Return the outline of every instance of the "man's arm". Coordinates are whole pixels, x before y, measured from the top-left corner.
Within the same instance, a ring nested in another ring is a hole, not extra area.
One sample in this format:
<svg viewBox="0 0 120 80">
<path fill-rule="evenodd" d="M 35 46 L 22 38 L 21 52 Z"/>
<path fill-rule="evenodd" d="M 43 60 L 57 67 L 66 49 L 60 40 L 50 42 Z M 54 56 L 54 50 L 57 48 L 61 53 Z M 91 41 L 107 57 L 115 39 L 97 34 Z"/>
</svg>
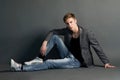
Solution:
<svg viewBox="0 0 120 80">
<path fill-rule="evenodd" d="M 47 48 L 47 44 L 50 39 L 54 34 L 58 35 L 62 35 L 66 33 L 65 32 L 66 28 L 61 28 L 63 29 L 55 29 L 50 31 L 47 35 L 45 39 L 42 44 L 41 49 L 40 47 L 40 52 L 42 56 L 45 56 Z"/>
<path fill-rule="evenodd" d="M 92 32 L 88 32 L 88 36 L 90 44 L 93 48 L 97 54 L 98 56 L 104 64 L 104 67 L 107 68 L 114 68 L 116 66 L 112 66 L 109 61 L 108 58 L 103 51 L 99 43 L 96 39 L 94 34 Z"/>
<path fill-rule="evenodd" d="M 45 40 L 45 42 L 44 40 L 40 49 L 40 52 L 42 56 L 45 56 L 46 51 L 47 47 L 46 48 L 47 44 L 48 41 Z"/>
</svg>

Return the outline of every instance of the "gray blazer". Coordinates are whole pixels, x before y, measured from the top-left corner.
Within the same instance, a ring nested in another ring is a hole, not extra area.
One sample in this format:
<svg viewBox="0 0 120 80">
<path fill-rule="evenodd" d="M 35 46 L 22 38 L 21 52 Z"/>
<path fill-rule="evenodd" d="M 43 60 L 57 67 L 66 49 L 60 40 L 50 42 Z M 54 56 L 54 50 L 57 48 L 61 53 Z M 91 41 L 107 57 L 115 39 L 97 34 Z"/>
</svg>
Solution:
<svg viewBox="0 0 120 80">
<path fill-rule="evenodd" d="M 94 64 L 93 60 L 92 51 L 91 53 L 91 48 L 89 47 L 92 47 L 95 51 L 98 56 L 104 64 L 109 63 L 109 61 L 107 57 L 103 51 L 101 47 L 95 37 L 93 33 L 84 28 L 80 26 L 79 25 L 80 33 L 80 41 L 81 53 L 85 63 L 87 66 L 88 67 L 93 65 Z M 55 34 L 57 35 L 61 35 L 64 36 L 64 42 L 68 49 L 69 49 L 70 45 L 70 41 L 72 37 L 72 32 L 67 28 L 63 28 L 61 29 L 57 29 L 51 30 L 48 34 L 46 38 L 47 41 L 49 41 L 50 37 Z"/>
</svg>

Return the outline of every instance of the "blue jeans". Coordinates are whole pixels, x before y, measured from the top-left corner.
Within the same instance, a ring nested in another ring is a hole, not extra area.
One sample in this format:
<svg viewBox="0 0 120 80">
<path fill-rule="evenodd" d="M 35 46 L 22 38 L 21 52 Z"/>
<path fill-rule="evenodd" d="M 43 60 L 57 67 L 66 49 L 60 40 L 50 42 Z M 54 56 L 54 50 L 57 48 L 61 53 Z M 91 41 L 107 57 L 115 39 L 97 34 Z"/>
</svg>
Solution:
<svg viewBox="0 0 120 80">
<path fill-rule="evenodd" d="M 27 65 L 23 65 L 23 70 L 26 71 L 42 70 L 47 69 L 55 69 L 64 68 L 62 69 L 67 68 L 79 68 L 80 67 L 80 63 L 70 52 L 65 45 L 60 37 L 56 35 L 53 35 L 49 41 L 48 40 L 46 55 L 48 54 L 51 49 L 52 49 L 55 44 L 57 45 L 58 50 L 60 54 L 61 59 L 49 59 L 43 62 L 44 63 L 37 64 Z"/>
</svg>

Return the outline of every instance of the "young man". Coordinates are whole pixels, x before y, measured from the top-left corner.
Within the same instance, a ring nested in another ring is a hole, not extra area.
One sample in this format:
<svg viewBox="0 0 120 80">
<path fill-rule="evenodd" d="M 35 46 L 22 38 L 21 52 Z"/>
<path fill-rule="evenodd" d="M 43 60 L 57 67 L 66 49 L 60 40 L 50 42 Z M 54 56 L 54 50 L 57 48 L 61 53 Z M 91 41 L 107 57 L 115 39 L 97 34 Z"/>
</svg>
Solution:
<svg viewBox="0 0 120 80">
<path fill-rule="evenodd" d="M 115 66 L 110 65 L 108 58 L 107 58 L 99 44 L 94 35 L 86 29 L 82 27 L 77 24 L 77 20 L 74 14 L 72 13 L 67 13 L 63 18 L 63 20 L 66 25 L 66 27 L 61 29 L 55 29 L 51 31 L 50 31 L 45 40 L 44 40 L 40 49 L 40 54 L 41 52 L 42 56 L 46 56 L 56 43 L 56 45 L 60 54 L 61 59 L 49 59 L 43 62 L 38 58 L 32 61 L 28 62 L 24 65 L 17 63 L 12 59 L 11 60 L 11 68 L 12 68 L 17 71 L 22 71 L 20 70 L 27 71 L 41 70 L 45 69 L 62 68 L 78 68 L 82 66 L 85 67 L 89 67 L 93 65 L 93 57 L 90 48 L 91 47 L 93 48 L 98 56 L 104 64 L 104 67 L 107 68 L 114 68 Z M 63 41 L 59 36 L 60 35 L 64 36 L 64 43 Z M 39 61 L 35 63 L 36 60 L 38 60 Z M 31 63 L 33 64 L 28 64 Z"/>
</svg>

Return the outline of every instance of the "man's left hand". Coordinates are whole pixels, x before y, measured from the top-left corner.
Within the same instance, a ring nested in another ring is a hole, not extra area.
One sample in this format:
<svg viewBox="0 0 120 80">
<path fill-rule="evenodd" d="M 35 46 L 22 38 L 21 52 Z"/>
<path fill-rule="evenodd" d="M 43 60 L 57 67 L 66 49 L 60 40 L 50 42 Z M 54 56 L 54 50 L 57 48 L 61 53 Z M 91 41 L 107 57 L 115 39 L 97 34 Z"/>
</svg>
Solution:
<svg viewBox="0 0 120 80">
<path fill-rule="evenodd" d="M 116 67 L 108 63 L 107 64 L 106 63 L 104 67 L 107 68 L 114 68 Z"/>
</svg>

